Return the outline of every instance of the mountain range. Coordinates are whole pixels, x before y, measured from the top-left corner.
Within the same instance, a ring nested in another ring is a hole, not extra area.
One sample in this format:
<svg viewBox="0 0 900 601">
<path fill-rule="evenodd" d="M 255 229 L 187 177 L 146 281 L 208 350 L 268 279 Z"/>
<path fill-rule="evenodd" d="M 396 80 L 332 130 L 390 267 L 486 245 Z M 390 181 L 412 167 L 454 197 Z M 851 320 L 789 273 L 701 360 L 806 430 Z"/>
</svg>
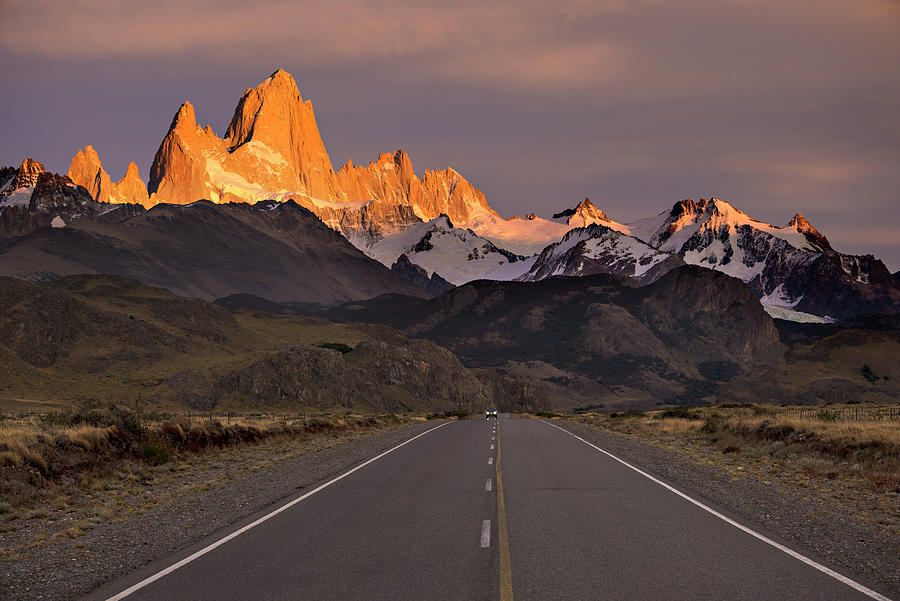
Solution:
<svg viewBox="0 0 900 601">
<path fill-rule="evenodd" d="M 281 69 L 242 94 L 223 137 L 198 124 L 193 105 L 186 101 L 177 111 L 156 153 L 146 186 L 133 162 L 119 181 L 113 182 L 91 145 L 76 152 L 66 176 L 45 173 L 41 165 L 28 159 L 19 167 L 0 170 L 0 273 L 37 280 L 73 273 L 114 273 L 208 299 L 245 292 L 274 300 L 331 304 L 389 293 L 429 296 L 478 279 L 532 282 L 555 276 L 623 275 L 645 285 L 686 264 L 712 269 L 744 281 L 772 316 L 801 321 L 833 321 L 874 312 L 900 312 L 900 284 L 883 263 L 870 255 L 855 256 L 839 253 L 799 212 L 782 227 L 755 220 L 722 199 L 682 200 L 655 216 L 628 223 L 614 221 L 588 199 L 545 218 L 533 214 L 505 219 L 490 207 L 484 194 L 452 168 L 415 174 L 410 157 L 402 150 L 386 153 L 364 167 L 349 161 L 335 172 L 319 131 L 311 102 L 303 99 L 293 77 Z M 341 235 L 332 237 L 312 220 Z"/>
</svg>

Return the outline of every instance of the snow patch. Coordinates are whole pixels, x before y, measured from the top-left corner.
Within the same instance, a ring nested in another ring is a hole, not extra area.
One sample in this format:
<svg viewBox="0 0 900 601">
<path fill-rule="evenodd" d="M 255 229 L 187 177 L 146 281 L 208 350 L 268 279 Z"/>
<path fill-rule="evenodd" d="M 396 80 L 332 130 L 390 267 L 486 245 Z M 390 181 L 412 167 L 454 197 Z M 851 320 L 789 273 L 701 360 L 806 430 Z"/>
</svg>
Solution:
<svg viewBox="0 0 900 601">
<path fill-rule="evenodd" d="M 531 220 L 517 219 L 506 220 L 486 211 L 481 211 L 472 216 L 470 220 L 458 226 L 470 229 L 499 246 L 520 255 L 532 255 L 540 252 L 548 245 L 559 240 L 571 229 L 568 225 L 541 218 Z"/>
<path fill-rule="evenodd" d="M 426 270 L 429 275 L 436 273 L 457 286 L 476 279 L 511 280 L 527 272 L 533 264 L 536 257 L 513 261 L 488 240 L 479 236 L 473 230 L 451 227 L 447 216 L 440 216 L 430 221 L 416 224 L 398 233 L 385 238 L 368 248 L 362 249 L 366 254 L 387 266 L 391 266 L 401 254 L 406 254 L 410 261 Z"/>
<path fill-rule="evenodd" d="M 820 316 L 793 310 L 785 307 L 763 304 L 763 309 L 772 317 L 778 319 L 803 323 L 835 323 L 837 320 L 827 316 Z"/>
<path fill-rule="evenodd" d="M 263 161 L 280 168 L 284 168 L 288 167 L 288 163 L 280 153 L 272 149 L 263 142 L 254 139 L 239 147 L 245 149 Z"/>
<path fill-rule="evenodd" d="M 61 228 L 66 226 L 66 222 L 58 215 L 53 218 L 50 223 L 51 227 L 56 228 Z"/>
<path fill-rule="evenodd" d="M 26 187 L 20 188 L 14 191 L 1 201 L 0 202 L 0 206 L 4 207 L 13 206 L 22 206 L 26 207 L 29 205 L 34 188 L 34 186 L 28 186 Z"/>
<path fill-rule="evenodd" d="M 785 308 L 790 308 L 794 307 L 803 299 L 803 295 L 796 299 L 793 299 L 785 292 L 783 284 L 779 284 L 772 292 L 762 297 L 759 301 L 764 305 Z"/>
</svg>

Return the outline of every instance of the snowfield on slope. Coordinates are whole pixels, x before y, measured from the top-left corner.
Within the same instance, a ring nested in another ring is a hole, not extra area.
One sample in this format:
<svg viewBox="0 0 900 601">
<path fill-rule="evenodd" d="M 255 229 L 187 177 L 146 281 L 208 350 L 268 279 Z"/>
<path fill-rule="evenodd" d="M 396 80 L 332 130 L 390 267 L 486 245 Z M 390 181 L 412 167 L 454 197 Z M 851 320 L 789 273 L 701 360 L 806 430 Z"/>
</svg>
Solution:
<svg viewBox="0 0 900 601">
<path fill-rule="evenodd" d="M 387 237 L 364 251 L 371 257 L 390 267 L 400 255 L 406 254 L 410 261 L 426 270 L 429 276 L 435 273 L 457 286 L 477 279 L 512 280 L 527 272 L 534 263 L 535 257 L 522 258 L 499 248 L 490 241 L 477 235 L 473 231 L 454 227 L 448 218 L 443 215 L 428 222 L 416 224 L 404 231 Z"/>
</svg>

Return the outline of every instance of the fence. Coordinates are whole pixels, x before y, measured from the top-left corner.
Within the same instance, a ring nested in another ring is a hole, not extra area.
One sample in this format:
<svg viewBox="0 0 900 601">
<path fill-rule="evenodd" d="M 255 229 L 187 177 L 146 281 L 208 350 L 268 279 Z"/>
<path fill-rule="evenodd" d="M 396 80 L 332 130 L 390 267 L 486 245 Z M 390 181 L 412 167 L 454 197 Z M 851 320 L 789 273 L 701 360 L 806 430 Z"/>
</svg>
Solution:
<svg viewBox="0 0 900 601">
<path fill-rule="evenodd" d="M 900 421 L 900 407 L 842 407 L 830 409 L 813 407 L 814 408 L 786 409 L 779 411 L 779 415 L 808 419 L 832 419 L 844 421 Z"/>
</svg>

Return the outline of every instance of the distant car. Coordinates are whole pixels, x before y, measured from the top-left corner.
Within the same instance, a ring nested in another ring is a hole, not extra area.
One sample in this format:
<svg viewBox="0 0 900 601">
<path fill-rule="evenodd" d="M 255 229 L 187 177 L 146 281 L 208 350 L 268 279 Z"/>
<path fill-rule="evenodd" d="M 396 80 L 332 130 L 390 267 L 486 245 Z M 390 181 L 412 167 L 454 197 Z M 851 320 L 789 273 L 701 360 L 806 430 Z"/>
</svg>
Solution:
<svg viewBox="0 0 900 601">
<path fill-rule="evenodd" d="M 498 413 L 496 409 L 494 408 L 490 408 L 485 411 L 485 419 L 497 419 L 498 417 Z"/>
</svg>

